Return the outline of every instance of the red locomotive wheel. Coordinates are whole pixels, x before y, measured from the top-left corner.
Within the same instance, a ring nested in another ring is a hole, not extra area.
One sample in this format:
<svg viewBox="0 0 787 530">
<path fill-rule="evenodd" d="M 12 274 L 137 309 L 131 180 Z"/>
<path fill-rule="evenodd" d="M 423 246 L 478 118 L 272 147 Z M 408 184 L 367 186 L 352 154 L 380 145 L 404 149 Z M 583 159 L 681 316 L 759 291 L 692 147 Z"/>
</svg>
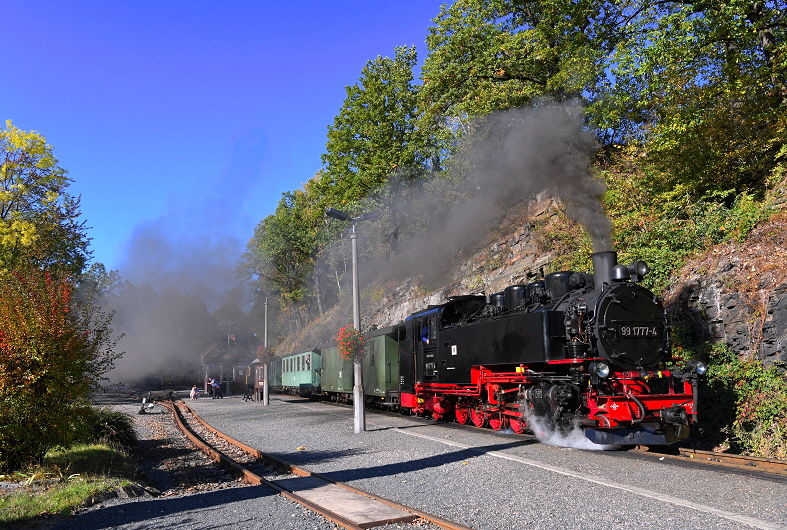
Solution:
<svg viewBox="0 0 787 530">
<path fill-rule="evenodd" d="M 526 425 L 525 419 L 514 419 L 509 419 L 509 423 L 512 429 L 515 433 L 520 434 L 524 433 Z"/>
<path fill-rule="evenodd" d="M 489 417 L 489 423 L 492 429 L 497 431 L 502 430 L 506 428 L 508 424 L 508 419 L 500 414 L 494 414 Z"/>
<path fill-rule="evenodd" d="M 487 414 L 484 412 L 473 408 L 470 413 L 472 422 L 476 427 L 484 427 L 486 423 L 487 419 Z"/>
<path fill-rule="evenodd" d="M 455 409 L 455 413 L 456 421 L 461 424 L 465 425 L 469 423 L 470 419 L 470 409 L 466 407 L 461 407 L 457 406 Z"/>
</svg>

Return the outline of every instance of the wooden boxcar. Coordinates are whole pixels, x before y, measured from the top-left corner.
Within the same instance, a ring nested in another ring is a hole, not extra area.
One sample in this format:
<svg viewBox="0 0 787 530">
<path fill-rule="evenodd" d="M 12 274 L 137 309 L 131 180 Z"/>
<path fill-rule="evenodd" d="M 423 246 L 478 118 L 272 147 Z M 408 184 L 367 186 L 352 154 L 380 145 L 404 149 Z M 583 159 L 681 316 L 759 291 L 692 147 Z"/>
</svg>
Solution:
<svg viewBox="0 0 787 530">
<path fill-rule="evenodd" d="M 337 346 L 329 346 L 321 349 L 322 359 L 322 391 L 331 401 L 342 402 L 349 402 L 352 397 L 354 383 L 353 364 L 342 359 Z"/>
</svg>

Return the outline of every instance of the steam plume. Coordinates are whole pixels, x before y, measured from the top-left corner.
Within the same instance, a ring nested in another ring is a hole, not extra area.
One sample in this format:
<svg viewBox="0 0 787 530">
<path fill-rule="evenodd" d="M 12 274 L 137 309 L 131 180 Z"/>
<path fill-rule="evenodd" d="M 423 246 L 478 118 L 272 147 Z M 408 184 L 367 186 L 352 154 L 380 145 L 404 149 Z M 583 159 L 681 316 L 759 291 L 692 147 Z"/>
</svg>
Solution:
<svg viewBox="0 0 787 530">
<path fill-rule="evenodd" d="M 586 437 L 581 429 L 577 427 L 566 433 L 561 432 L 551 425 L 543 418 L 530 413 L 527 407 L 523 407 L 526 416 L 528 429 L 544 444 L 565 447 L 590 450 L 617 450 L 621 446 L 610 444 L 596 444 Z"/>
<path fill-rule="evenodd" d="M 244 245 L 230 234 L 249 231 L 253 223 L 241 213 L 240 205 L 249 190 L 258 180 L 267 142 L 261 131 L 252 131 L 235 143 L 229 168 L 215 179 L 213 184 L 196 193 L 189 189 L 170 203 L 169 211 L 158 218 L 141 224 L 134 231 L 119 271 L 122 279 L 131 282 L 105 304 L 115 312 L 113 327 L 116 333 L 125 333 L 118 350 L 126 353 L 117 364 L 119 370 L 110 376 L 116 381 L 140 380 L 157 372 L 188 373 L 190 369 L 200 370 L 199 353 L 220 338 L 222 332 L 210 313 L 231 300 L 243 309 L 248 303 L 247 289 L 234 275 Z"/>
<path fill-rule="evenodd" d="M 595 138 L 583 125 L 581 107 L 576 104 L 544 104 L 532 108 L 511 110 L 492 114 L 478 121 L 474 127 L 475 133 L 468 136 L 461 147 L 460 161 L 465 165 L 471 179 L 476 182 L 481 191 L 481 201 L 486 204 L 510 205 L 511 201 L 531 197 L 544 192 L 565 201 L 567 215 L 580 223 L 588 230 L 596 251 L 609 250 L 611 243 L 611 223 L 603 210 L 601 200 L 606 186 L 589 174 L 589 158 L 595 146 Z"/>
<path fill-rule="evenodd" d="M 589 167 L 591 155 L 595 147 L 595 137 L 583 125 L 581 106 L 575 103 L 543 103 L 537 106 L 494 113 L 472 122 L 451 162 L 451 173 L 467 177 L 459 180 L 472 187 L 469 201 L 455 204 L 445 215 L 438 214 L 444 207 L 446 197 L 454 191 L 455 181 L 447 184 L 440 178 L 427 179 L 417 190 L 408 189 L 408 199 L 392 204 L 391 214 L 394 219 L 421 218 L 431 220 L 432 226 L 393 261 L 393 268 L 387 271 L 397 277 L 409 277 L 416 273 L 422 274 L 428 283 L 437 284 L 455 261 L 456 254 L 491 231 L 504 212 L 540 195 L 552 196 L 563 200 L 569 217 L 581 223 L 590 234 L 595 251 L 609 250 L 611 246 L 611 223 L 604 211 L 601 201 L 606 184 L 592 177 Z M 391 194 L 400 193 L 398 187 L 391 187 Z"/>
</svg>

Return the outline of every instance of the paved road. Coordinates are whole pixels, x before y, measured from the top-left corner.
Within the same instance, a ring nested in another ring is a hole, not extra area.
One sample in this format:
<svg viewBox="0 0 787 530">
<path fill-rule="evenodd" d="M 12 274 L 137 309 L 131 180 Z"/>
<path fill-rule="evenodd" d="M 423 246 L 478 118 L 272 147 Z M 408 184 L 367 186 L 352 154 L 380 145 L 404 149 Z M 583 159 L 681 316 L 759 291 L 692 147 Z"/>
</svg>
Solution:
<svg viewBox="0 0 787 530">
<path fill-rule="evenodd" d="M 238 440 L 283 459 L 385 497 L 480 530 L 533 527 L 544 528 L 675 528 L 698 529 L 787 528 L 787 480 L 753 473 L 711 468 L 698 463 L 648 458 L 632 453 L 579 450 L 541 444 L 522 436 L 390 414 L 367 414 L 366 433 L 353 434 L 353 408 L 274 396 L 268 407 L 234 398 L 221 400 L 202 399 L 188 402 L 207 422 Z"/>
</svg>

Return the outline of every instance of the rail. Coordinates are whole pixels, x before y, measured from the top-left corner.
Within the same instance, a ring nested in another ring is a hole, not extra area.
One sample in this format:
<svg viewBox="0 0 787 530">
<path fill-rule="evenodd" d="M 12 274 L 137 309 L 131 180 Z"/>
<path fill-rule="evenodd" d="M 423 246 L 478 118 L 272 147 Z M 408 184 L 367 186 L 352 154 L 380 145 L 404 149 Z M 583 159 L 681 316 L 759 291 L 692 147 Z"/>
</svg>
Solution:
<svg viewBox="0 0 787 530">
<path fill-rule="evenodd" d="M 327 476 L 294 465 L 255 449 L 232 438 L 212 427 L 183 402 L 170 401 L 164 403 L 171 412 L 179 429 L 202 451 L 215 461 L 221 464 L 250 484 L 270 486 L 284 496 L 310 509 L 346 529 L 353 530 L 371 527 L 365 524 L 359 524 L 351 519 L 308 500 L 302 496 L 256 474 L 215 448 L 196 433 L 184 420 L 181 408 L 185 409 L 201 426 L 222 440 L 270 467 L 301 477 L 312 477 L 352 493 L 413 515 L 409 520 L 422 519 L 447 530 L 471 530 L 467 527 L 459 524 L 373 494 L 334 480 Z M 386 524 L 396 521 L 389 520 L 380 522 Z"/>
</svg>

